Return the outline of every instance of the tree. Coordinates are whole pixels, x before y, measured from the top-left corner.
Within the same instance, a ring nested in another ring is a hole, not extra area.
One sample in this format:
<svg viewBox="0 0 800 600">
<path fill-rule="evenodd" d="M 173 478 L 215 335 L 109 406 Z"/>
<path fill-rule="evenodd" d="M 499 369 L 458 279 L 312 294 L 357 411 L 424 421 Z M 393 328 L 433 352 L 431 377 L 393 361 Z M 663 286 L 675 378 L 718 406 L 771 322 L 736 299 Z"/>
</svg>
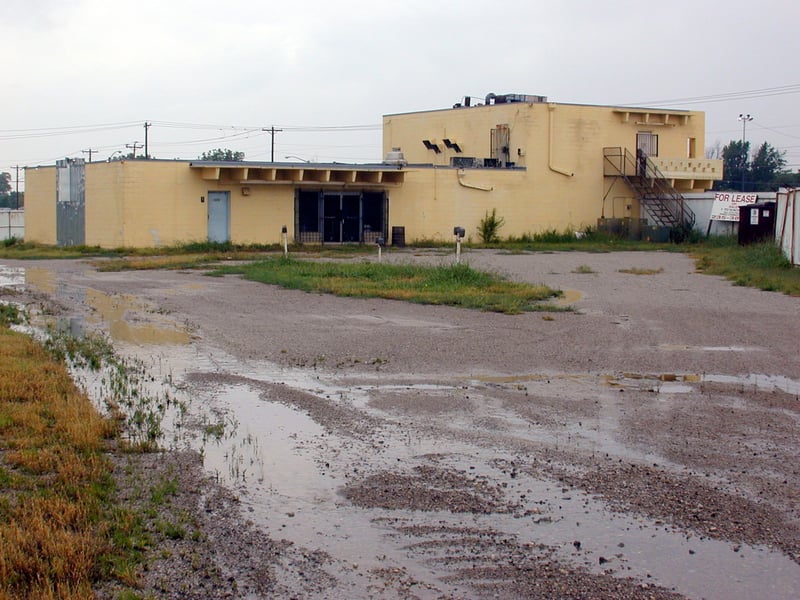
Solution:
<svg viewBox="0 0 800 600">
<path fill-rule="evenodd" d="M 10 208 L 14 209 L 22 206 L 21 201 L 22 193 L 20 196 L 19 203 L 18 201 L 16 192 L 10 191 L 12 190 L 11 181 L 11 174 L 7 172 L 0 172 L 0 208 Z"/>
<path fill-rule="evenodd" d="M 779 187 L 791 187 L 796 188 L 800 187 L 800 172 L 790 172 L 788 170 L 778 174 L 775 179 L 775 185 Z"/>
<path fill-rule="evenodd" d="M 142 153 L 134 156 L 133 152 L 128 152 L 130 153 L 124 155 L 116 153 L 106 159 L 108 163 L 109 162 L 113 162 L 131 160 L 153 160 L 155 157 L 151 155 L 149 157 L 145 157 Z"/>
<path fill-rule="evenodd" d="M 749 142 L 744 142 L 732 140 L 722 149 L 723 171 L 725 179 L 720 181 L 715 182 L 714 189 L 729 190 L 738 190 L 743 191 L 743 181 L 746 185 L 748 166 Z"/>
<path fill-rule="evenodd" d="M 753 185 L 753 189 L 768 189 L 779 185 L 777 180 L 779 175 L 784 173 L 786 164 L 785 153 L 778 150 L 765 141 L 758 149 L 751 160 L 749 178 Z"/>
<path fill-rule="evenodd" d="M 749 142 L 743 142 L 732 139 L 722 150 L 724 180 L 715 182 L 714 190 L 735 190 L 747 192 L 776 188 L 782 185 L 790 185 L 798 179 L 792 174 L 787 172 L 785 168 L 786 164 L 785 152 L 780 151 L 767 142 L 762 143 L 749 160 Z"/>
<path fill-rule="evenodd" d="M 219 148 L 217 149 L 205 152 L 200 156 L 200 160 L 217 161 L 234 162 L 243 161 L 245 157 L 245 153 L 240 151 L 233 151 L 229 149 L 223 149 Z"/>
</svg>

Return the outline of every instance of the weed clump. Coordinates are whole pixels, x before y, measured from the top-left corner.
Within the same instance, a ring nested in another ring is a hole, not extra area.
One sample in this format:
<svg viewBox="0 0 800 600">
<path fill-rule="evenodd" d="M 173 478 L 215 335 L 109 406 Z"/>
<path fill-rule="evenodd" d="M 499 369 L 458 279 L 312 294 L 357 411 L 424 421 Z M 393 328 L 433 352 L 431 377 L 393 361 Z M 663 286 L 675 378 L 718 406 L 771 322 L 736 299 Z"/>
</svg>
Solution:
<svg viewBox="0 0 800 600">
<path fill-rule="evenodd" d="M 596 272 L 591 266 L 584 264 L 577 266 L 573 271 L 573 273 L 580 274 L 595 274 Z"/>
<path fill-rule="evenodd" d="M 505 219 L 502 217 L 498 217 L 495 208 L 493 208 L 491 214 L 487 211 L 477 227 L 481 241 L 486 244 L 496 243 L 500 241 L 499 236 L 499 231 L 505 223 Z"/>
<path fill-rule="evenodd" d="M 23 314 L 15 304 L 7 303 L 0 303 L 0 327 L 7 327 L 13 324 L 19 324 L 23 322 Z"/>
</svg>

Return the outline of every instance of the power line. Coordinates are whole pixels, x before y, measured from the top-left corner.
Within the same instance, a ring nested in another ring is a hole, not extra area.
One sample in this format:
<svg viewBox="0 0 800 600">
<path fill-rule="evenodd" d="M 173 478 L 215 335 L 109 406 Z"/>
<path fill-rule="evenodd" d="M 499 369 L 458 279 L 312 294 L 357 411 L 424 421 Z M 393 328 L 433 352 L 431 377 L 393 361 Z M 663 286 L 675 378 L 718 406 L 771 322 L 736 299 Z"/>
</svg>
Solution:
<svg viewBox="0 0 800 600">
<path fill-rule="evenodd" d="M 90 133 L 102 131 L 109 131 L 129 128 L 133 124 L 107 124 L 104 125 L 68 127 L 37 129 L 7 130 L 0 130 L 0 140 L 7 140 L 30 139 L 46 137 L 54 137 Z"/>
<path fill-rule="evenodd" d="M 668 99 L 664 100 L 654 100 L 625 103 L 622 105 L 643 105 L 656 106 L 679 103 L 686 104 L 723 102 L 736 100 L 757 98 L 800 93 L 800 83 L 768 88 L 764 88 L 701 96 Z"/>
<path fill-rule="evenodd" d="M 185 146 L 195 145 L 204 143 L 220 141 L 227 141 L 244 138 L 245 139 L 252 137 L 263 135 L 263 132 L 260 130 L 256 132 L 246 131 L 230 135 L 215 137 L 172 142 L 161 142 L 157 145 L 160 147 Z"/>
<path fill-rule="evenodd" d="M 793 135 L 783 132 L 771 127 L 762 124 L 756 121 L 756 126 L 761 129 L 765 129 L 773 132 L 783 136 L 795 139 L 800 139 L 800 136 Z"/>
<path fill-rule="evenodd" d="M 343 125 L 339 126 L 283 126 L 279 128 L 274 125 L 270 130 L 259 126 L 225 125 L 152 121 L 145 123 L 145 155 L 149 155 L 149 128 L 155 125 L 160 127 L 205 130 L 209 129 L 235 131 L 241 134 L 256 133 L 263 131 L 272 132 L 273 141 L 275 132 L 282 131 L 298 133 L 326 133 L 349 132 L 378 131 L 382 129 L 382 124 Z M 106 124 L 70 126 L 62 127 L 0 130 L 0 141 L 21 140 L 75 135 L 126 129 L 136 126 L 141 126 L 139 122 L 121 122 Z M 218 139 L 225 139 L 225 136 L 206 140 L 197 140 L 198 143 Z"/>
<path fill-rule="evenodd" d="M 302 125 L 293 126 L 285 125 L 280 126 L 284 131 L 303 132 L 310 132 L 314 133 L 318 132 L 359 131 L 372 131 L 382 129 L 382 124 L 378 123 L 370 124 L 338 125 L 334 126 Z M 153 121 L 153 124 L 163 127 L 197 129 L 241 130 L 256 131 L 264 129 L 262 126 L 230 125 L 190 123 L 159 121 Z"/>
</svg>

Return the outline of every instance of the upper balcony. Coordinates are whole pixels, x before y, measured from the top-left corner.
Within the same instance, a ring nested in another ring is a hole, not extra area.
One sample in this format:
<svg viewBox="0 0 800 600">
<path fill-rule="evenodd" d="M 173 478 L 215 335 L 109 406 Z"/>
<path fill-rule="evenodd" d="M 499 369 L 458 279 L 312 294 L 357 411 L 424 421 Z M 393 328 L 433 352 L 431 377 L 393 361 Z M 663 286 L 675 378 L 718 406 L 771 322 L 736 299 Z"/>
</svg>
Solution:
<svg viewBox="0 0 800 600">
<path fill-rule="evenodd" d="M 686 180 L 691 179 L 716 181 L 723 179 L 723 161 L 715 159 L 684 159 L 653 157 L 649 158 L 666 179 Z"/>
<path fill-rule="evenodd" d="M 687 192 L 708 190 L 713 186 L 713 182 L 723 179 L 723 161 L 715 159 L 684 159 L 660 157 L 649 157 L 652 164 L 660 173 L 676 190 Z"/>
</svg>

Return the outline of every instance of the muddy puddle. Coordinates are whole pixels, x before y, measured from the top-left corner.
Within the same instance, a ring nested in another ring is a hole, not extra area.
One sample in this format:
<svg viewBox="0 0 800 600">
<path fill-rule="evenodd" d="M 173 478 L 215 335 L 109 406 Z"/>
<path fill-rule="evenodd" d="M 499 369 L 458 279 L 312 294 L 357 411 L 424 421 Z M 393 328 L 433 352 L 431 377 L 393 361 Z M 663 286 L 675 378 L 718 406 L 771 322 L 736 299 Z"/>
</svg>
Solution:
<svg viewBox="0 0 800 600">
<path fill-rule="evenodd" d="M 173 409 L 165 415 L 163 446 L 197 449 L 209 476 L 238 494 L 244 516 L 273 537 L 330 554 L 337 579 L 362 592 L 365 572 L 389 567 L 430 585 L 428 597 L 447 593 L 469 595 L 469 587 L 447 579 L 468 548 L 476 549 L 469 559 L 479 566 L 514 560 L 516 549 L 546 545 L 562 565 L 596 574 L 629 577 L 692 597 L 713 599 L 792 598 L 800 596 L 800 567 L 785 554 L 758 544 L 724 541 L 632 511 L 620 513 L 602 497 L 559 482 L 551 466 L 566 469 L 598 459 L 658 466 L 665 472 L 680 473 L 685 469 L 652 449 L 631 444 L 622 434 L 632 406 L 667 404 L 693 394 L 700 397 L 705 382 L 749 389 L 800 394 L 800 380 L 756 374 L 736 376 L 701 373 L 468 373 L 430 378 L 413 373 L 382 373 L 283 367 L 266 361 L 239 359 L 197 338 L 135 296 L 110 295 L 88 288 L 83 295 L 89 314 L 63 317 L 61 325 L 76 333 L 96 326 L 107 332 L 118 352 L 150 374 L 145 384 L 152 398 L 170 397 Z M 58 279 L 43 271 L 29 274 L 28 284 L 58 291 Z M 27 274 L 0 267 L 0 285 L 22 285 Z M 102 379 L 86 377 L 84 385 L 92 394 L 103 395 Z M 448 493 L 463 510 L 444 510 L 438 502 Z M 416 321 L 395 319 L 395 325 L 420 325 Z M 474 510 L 474 504 L 485 499 L 488 510 Z M 480 546 L 474 539 L 492 540 Z M 708 352 L 737 351 L 708 348 Z"/>
<path fill-rule="evenodd" d="M 0 263 L 0 287 L 6 287 L 23 286 L 25 283 L 25 269 L 18 267 L 11 267 Z"/>
<path fill-rule="evenodd" d="M 555 549 L 557 559 L 595 573 L 637 578 L 694 597 L 714 598 L 791 597 L 800 590 L 800 569 L 783 554 L 758 545 L 736 544 L 692 533 L 646 517 L 612 512 L 602 499 L 563 486 L 551 479 L 518 471 L 510 478 L 508 464 L 525 464 L 524 444 L 545 445 L 572 451 L 606 454 L 670 466 L 663 458 L 628 447 L 615 436 L 619 398 L 605 376 L 521 376 L 512 380 L 490 377 L 447 383 L 415 382 L 411 373 L 382 385 L 379 376 L 368 374 L 360 381 L 317 370 L 291 369 L 257 361 L 240 361 L 218 349 L 194 345 L 147 348 L 159 356 L 157 369 L 168 369 L 175 382 L 203 373 L 203 386 L 191 384 L 184 390 L 193 397 L 192 410 L 201 424 L 188 442 L 203 455 L 208 475 L 239 493 L 243 514 L 274 537 L 291 540 L 300 546 L 325 551 L 349 567 L 337 576 L 357 580 L 360 573 L 390 565 L 423 580 L 430 578 L 431 565 L 446 558 L 477 531 L 518 544 L 544 544 Z M 419 509 L 412 504 L 393 509 L 353 506 L 342 492 L 370 476 L 411 473 L 416 468 L 434 468 L 444 473 L 457 473 L 472 481 L 490 481 L 502 488 L 504 508 L 484 514 Z M 602 400 L 598 416 L 579 425 L 534 427 L 494 394 L 508 385 L 516 392 L 524 379 L 528 394 L 535 395 L 537 386 L 569 396 L 596 392 Z M 365 437 L 332 434 L 324 416 L 317 421 L 291 399 L 296 391 L 375 420 L 375 426 Z M 692 387 L 701 383 L 693 377 L 642 378 L 617 376 L 614 380 L 633 389 L 656 382 Z M 457 405 L 425 406 L 429 398 L 466 398 L 471 401 L 467 412 Z M 439 590 L 454 593 L 463 589 L 438 582 Z M 278 384 L 280 390 L 265 393 L 264 383 Z M 488 431 L 479 424 L 490 418 L 497 423 Z M 141 353 L 144 347 L 127 345 L 127 352 Z M 458 533 L 431 534 L 429 528 Z M 236 374 L 236 384 L 229 383 L 225 375 Z M 423 554 L 411 550 L 416 547 L 427 548 Z"/>
</svg>

